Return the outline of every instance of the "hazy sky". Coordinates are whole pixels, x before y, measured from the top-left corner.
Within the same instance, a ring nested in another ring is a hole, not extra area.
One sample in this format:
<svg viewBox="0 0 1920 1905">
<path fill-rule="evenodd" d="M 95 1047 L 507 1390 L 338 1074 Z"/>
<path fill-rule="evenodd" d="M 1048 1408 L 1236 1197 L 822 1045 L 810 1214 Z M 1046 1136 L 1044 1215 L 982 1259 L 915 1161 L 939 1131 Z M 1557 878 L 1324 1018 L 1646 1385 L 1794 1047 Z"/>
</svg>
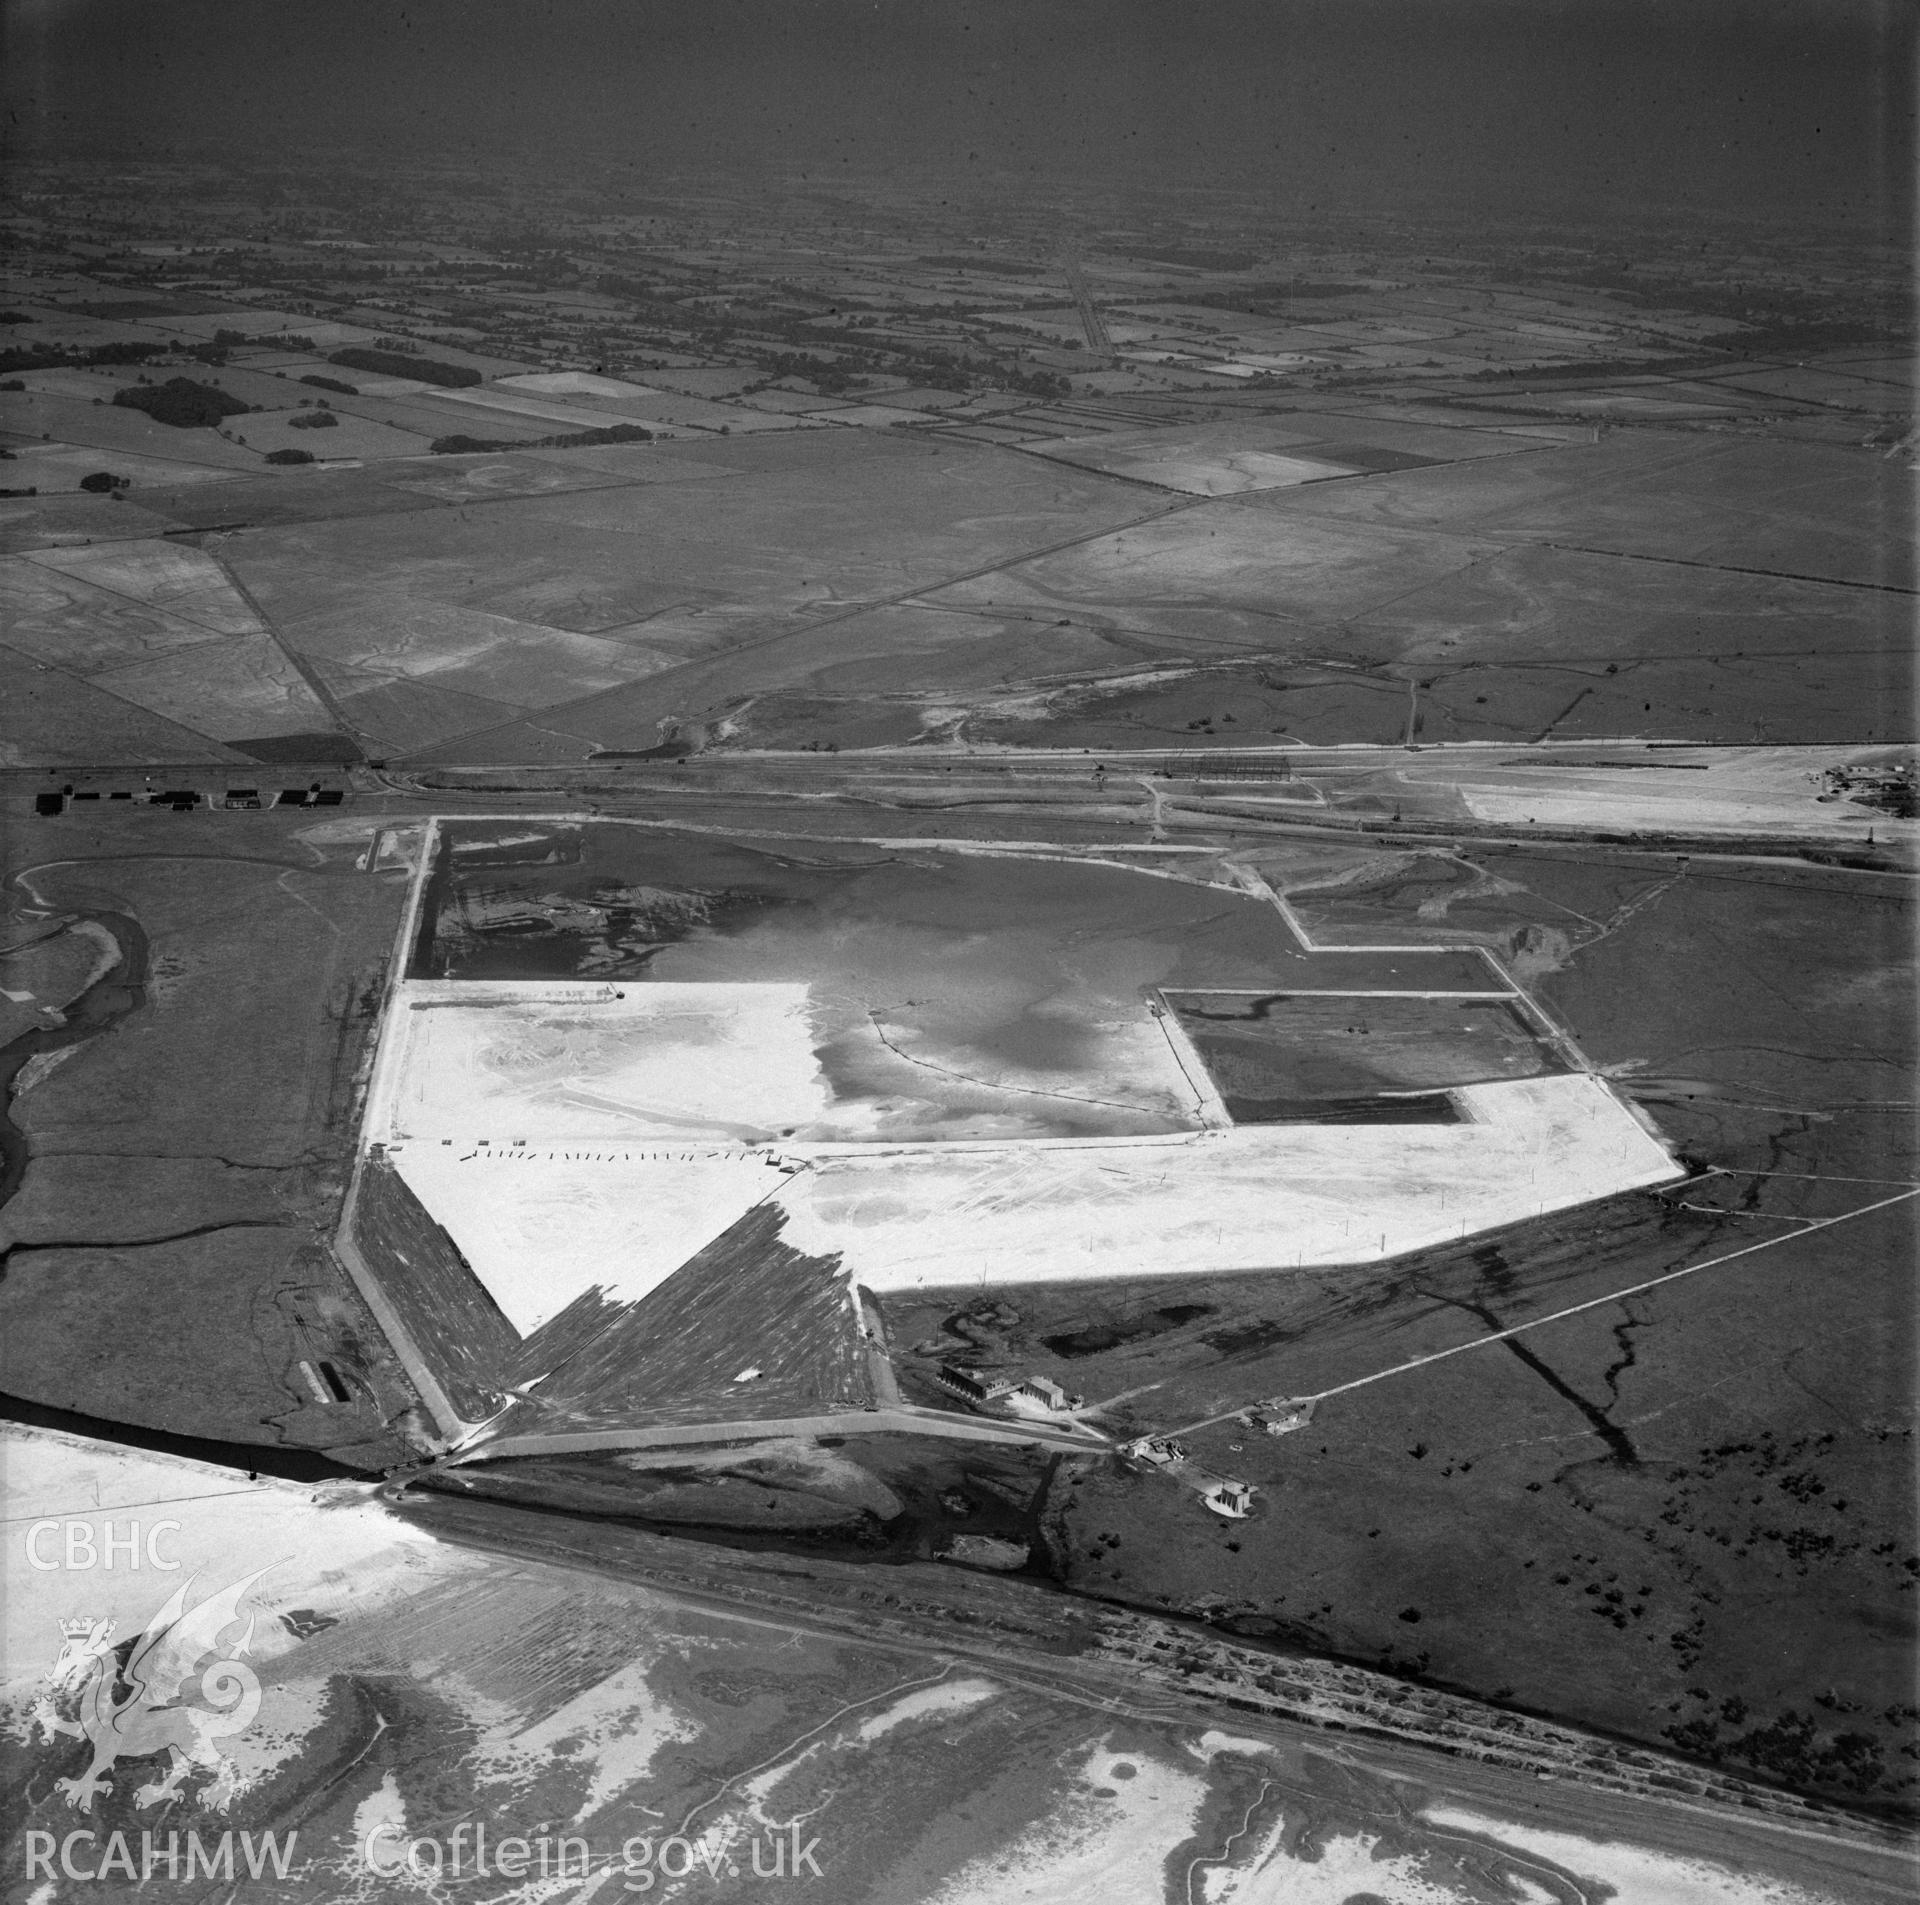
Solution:
<svg viewBox="0 0 1920 1905">
<path fill-rule="evenodd" d="M 1433 205 L 1547 211 L 1587 220 L 1625 209 L 1682 205 L 1900 229 L 1913 151 L 1914 0 L 4 0 L 7 134 L 15 151 L 128 155 L 211 150 L 272 163 L 316 145 L 612 157 L 650 169 L 804 167 L 819 177 L 907 165 L 932 167 L 960 188 L 984 171 L 1047 183 L 1159 178 L 1178 189 L 1215 182 L 1272 195 L 1276 207 Z"/>
</svg>

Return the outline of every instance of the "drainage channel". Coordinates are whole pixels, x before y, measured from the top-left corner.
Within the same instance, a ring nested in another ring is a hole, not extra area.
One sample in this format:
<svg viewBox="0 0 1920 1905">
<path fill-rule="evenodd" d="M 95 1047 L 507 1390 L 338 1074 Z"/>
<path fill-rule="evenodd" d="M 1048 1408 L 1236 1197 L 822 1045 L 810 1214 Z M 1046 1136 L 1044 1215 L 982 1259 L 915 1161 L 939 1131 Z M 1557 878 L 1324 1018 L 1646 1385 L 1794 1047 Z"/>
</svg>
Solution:
<svg viewBox="0 0 1920 1905">
<path fill-rule="evenodd" d="M 317 1451 L 279 1446 L 267 1446 L 184 1435 L 61 1409 L 0 1392 L 0 1423 L 53 1430 L 131 1449 L 180 1457 L 242 1472 L 250 1480 L 268 1476 L 305 1484 L 331 1480 L 371 1481 L 380 1479 L 381 1471 L 356 1469 Z"/>
</svg>

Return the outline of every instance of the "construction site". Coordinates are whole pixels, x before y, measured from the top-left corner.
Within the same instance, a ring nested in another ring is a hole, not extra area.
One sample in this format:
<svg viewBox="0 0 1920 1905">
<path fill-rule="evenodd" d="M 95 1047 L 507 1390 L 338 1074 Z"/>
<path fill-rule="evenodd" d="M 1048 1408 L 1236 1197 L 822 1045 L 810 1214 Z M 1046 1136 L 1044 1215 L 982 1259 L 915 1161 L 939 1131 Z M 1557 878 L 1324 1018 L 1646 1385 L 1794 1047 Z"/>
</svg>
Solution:
<svg viewBox="0 0 1920 1905">
<path fill-rule="evenodd" d="M 777 1438 L 912 1435 L 1102 1458 L 1121 1442 L 1113 1416 L 1043 1371 L 997 1371 L 950 1359 L 929 1373 L 890 1344 L 888 1306 L 1119 1279 L 1272 1279 L 1375 1262 L 1684 1175 L 1647 1116 L 1618 1096 L 1486 949 L 1382 945 L 1318 954 L 1257 871 L 1205 855 L 1159 873 L 1065 853 L 1045 868 L 956 842 L 932 852 L 803 860 L 714 890 L 728 851 L 775 858 L 772 844 L 696 842 L 579 818 L 518 815 L 430 823 L 399 938 L 408 962 L 388 990 L 339 1249 L 433 1415 L 427 1454 L 443 1469 L 725 1446 Z M 487 923 L 535 916 L 545 938 L 573 931 L 617 860 L 619 906 L 651 908 L 653 938 L 596 981 L 415 976 L 499 951 Z M 1216 1515 L 1244 1519 L 1254 1496 L 1237 1478 L 1163 1458 L 1136 1435 L 1132 1459 L 1182 1475 Z M 1077 952 L 1050 987 L 1044 943 L 1075 944 L 1090 919 L 1127 917 L 1132 940 L 1109 941 L 1103 977 Z M 1005 929 L 985 914 L 958 944 L 913 929 L 968 898 L 988 875 Z M 1048 877 L 1052 910 L 1018 907 L 1010 879 L 1038 870 Z M 468 889 L 499 896 L 478 926 Z M 937 1007 L 895 1001 L 904 980 Z"/>
</svg>

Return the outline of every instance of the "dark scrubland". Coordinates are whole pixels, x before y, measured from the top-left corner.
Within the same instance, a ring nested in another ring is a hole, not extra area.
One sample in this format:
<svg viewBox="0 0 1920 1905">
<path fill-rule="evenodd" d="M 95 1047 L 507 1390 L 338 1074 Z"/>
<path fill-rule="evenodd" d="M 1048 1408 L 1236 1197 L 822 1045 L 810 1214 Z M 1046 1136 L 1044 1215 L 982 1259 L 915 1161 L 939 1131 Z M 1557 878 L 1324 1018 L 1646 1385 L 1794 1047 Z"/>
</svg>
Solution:
<svg viewBox="0 0 1920 1905">
<path fill-rule="evenodd" d="M 466 1421 L 483 1421 L 501 1408 L 506 1369 L 520 1340 L 441 1225 L 434 1220 L 385 1157 L 371 1157 L 364 1169 L 353 1204 L 351 1238 L 362 1262 L 374 1267 L 379 1287 L 412 1345 L 423 1357 L 455 1411 Z"/>
<path fill-rule="evenodd" d="M 837 1260 L 809 1257 L 783 1242 L 780 1213 L 763 1207 L 751 1210 L 638 1302 L 617 1310 L 596 1293 L 581 1297 L 520 1344 L 502 1374 L 511 1384 L 539 1383 L 538 1393 L 518 1401 L 499 1425 L 501 1435 L 792 1417 L 862 1409 L 874 1401 L 868 1358 Z M 739 1373 L 750 1366 L 760 1371 L 742 1387 Z"/>
</svg>

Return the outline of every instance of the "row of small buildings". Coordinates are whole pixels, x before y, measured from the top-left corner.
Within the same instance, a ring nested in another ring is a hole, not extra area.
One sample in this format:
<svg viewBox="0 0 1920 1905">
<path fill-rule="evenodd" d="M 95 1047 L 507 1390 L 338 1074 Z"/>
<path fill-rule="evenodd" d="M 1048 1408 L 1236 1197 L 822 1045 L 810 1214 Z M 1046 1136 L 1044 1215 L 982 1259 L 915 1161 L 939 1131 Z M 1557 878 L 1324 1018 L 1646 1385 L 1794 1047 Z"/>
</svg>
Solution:
<svg viewBox="0 0 1920 1905">
<path fill-rule="evenodd" d="M 317 783 L 308 788 L 282 788 L 277 794 L 257 787 L 228 787 L 222 796 L 191 789 L 102 790 L 75 787 L 71 784 L 35 795 L 35 813 L 46 818 L 61 814 L 69 805 L 103 800 L 133 802 L 184 813 L 201 809 L 258 810 L 267 807 L 322 807 L 343 804 L 345 789 L 323 787 Z"/>
<path fill-rule="evenodd" d="M 1018 1411 L 1038 1411 L 1053 1415 L 1067 1415 L 1083 1406 L 1084 1398 L 1070 1393 L 1047 1377 L 1025 1375 L 991 1376 L 955 1364 L 940 1366 L 935 1377 L 943 1389 L 965 1401 L 977 1405 L 1002 1403 Z"/>
</svg>

